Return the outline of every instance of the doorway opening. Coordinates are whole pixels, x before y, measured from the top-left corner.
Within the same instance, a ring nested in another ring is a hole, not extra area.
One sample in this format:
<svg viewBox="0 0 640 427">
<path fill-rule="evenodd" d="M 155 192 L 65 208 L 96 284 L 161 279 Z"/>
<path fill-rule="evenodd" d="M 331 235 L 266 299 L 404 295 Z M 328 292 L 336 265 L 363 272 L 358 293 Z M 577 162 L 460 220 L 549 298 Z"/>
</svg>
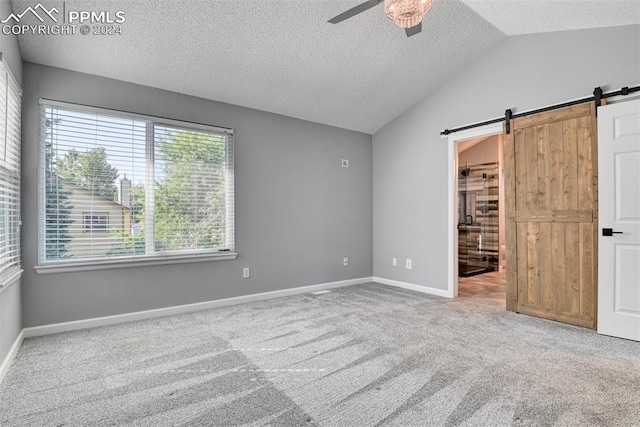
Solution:
<svg viewBox="0 0 640 427">
<path fill-rule="evenodd" d="M 453 163 L 455 176 L 454 184 L 454 231 L 456 246 L 454 266 L 455 296 L 474 299 L 487 303 L 504 307 L 506 302 L 505 257 L 506 250 L 505 233 L 503 161 L 503 137 L 501 132 L 477 136 L 473 138 L 454 141 Z"/>
</svg>

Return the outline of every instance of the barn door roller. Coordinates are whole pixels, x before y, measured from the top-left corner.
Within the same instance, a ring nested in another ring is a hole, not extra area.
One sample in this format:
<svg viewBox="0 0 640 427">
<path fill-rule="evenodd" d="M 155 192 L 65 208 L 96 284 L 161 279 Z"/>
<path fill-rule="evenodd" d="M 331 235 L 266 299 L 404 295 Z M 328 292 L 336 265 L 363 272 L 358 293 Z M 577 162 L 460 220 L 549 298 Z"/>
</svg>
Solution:
<svg viewBox="0 0 640 427">
<path fill-rule="evenodd" d="M 594 98 L 595 107 L 596 107 L 595 112 L 596 118 L 598 114 L 597 110 L 602 104 L 602 98 L 603 92 L 601 88 L 600 87 L 596 87 L 593 92 Z"/>
<path fill-rule="evenodd" d="M 511 127 L 512 111 L 511 109 L 507 109 L 505 112 L 505 128 L 506 134 L 510 134 Z"/>
</svg>

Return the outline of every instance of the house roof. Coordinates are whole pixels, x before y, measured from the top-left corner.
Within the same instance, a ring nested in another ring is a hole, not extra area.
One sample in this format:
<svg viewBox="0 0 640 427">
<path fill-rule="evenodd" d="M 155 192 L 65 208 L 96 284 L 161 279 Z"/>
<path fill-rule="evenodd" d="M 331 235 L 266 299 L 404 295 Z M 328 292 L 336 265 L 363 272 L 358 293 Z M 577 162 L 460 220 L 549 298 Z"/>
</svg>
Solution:
<svg viewBox="0 0 640 427">
<path fill-rule="evenodd" d="M 24 60 L 126 81 L 369 133 L 373 133 L 445 82 L 452 75 L 506 37 L 517 34 L 634 24 L 640 24 L 640 0 L 558 0 L 536 1 L 518 0 L 437 0 L 424 20 L 422 33 L 408 39 L 403 31 L 386 18 L 381 5 L 336 25 L 327 23 L 328 19 L 358 4 L 364 0 L 296 0 L 183 1 L 75 0 L 66 2 L 66 10 L 104 11 L 123 12 L 126 19 L 121 25 L 122 34 L 57 36 L 21 35 L 19 41 Z M 13 12 L 20 13 L 34 3 L 30 0 L 12 0 Z M 39 24 L 34 16 L 26 14 L 20 24 Z"/>
</svg>

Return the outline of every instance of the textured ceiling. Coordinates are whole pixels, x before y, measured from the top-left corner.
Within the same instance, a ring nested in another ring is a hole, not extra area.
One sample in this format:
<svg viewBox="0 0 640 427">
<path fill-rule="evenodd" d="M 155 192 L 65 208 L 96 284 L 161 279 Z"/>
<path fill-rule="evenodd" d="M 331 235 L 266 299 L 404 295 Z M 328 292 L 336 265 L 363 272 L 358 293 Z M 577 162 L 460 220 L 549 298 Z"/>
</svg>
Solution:
<svg viewBox="0 0 640 427">
<path fill-rule="evenodd" d="M 538 0 L 486 1 L 487 5 L 475 0 L 435 0 L 433 8 L 425 18 L 422 33 L 409 39 L 385 17 L 380 5 L 337 25 L 326 23 L 328 19 L 358 4 L 364 0 L 227 0 L 221 1 L 185 0 L 66 0 L 65 10 L 106 11 L 124 11 L 126 16 L 122 35 L 103 36 L 89 35 L 58 36 L 26 35 L 19 38 L 23 60 L 112 78 L 276 113 L 372 134 L 404 111 L 504 37 L 503 31 L 510 34 L 527 27 L 530 19 L 543 30 L 559 29 L 560 19 L 548 21 L 544 15 L 536 14 L 533 4 L 560 3 Z M 613 16 L 612 22 L 582 15 L 582 26 L 597 26 L 594 20 L 611 25 L 630 22 L 626 16 Z M 13 12 L 20 13 L 36 0 L 12 0 Z M 62 10 L 62 1 L 40 0 L 46 7 L 57 6 Z M 39 23 L 27 13 L 21 23 Z M 480 16 L 495 20 L 498 29 Z M 596 3 L 614 4 L 619 0 L 604 0 Z M 515 19 L 518 25 L 504 24 Z"/>
<path fill-rule="evenodd" d="M 504 36 L 458 0 L 438 0 L 424 22 L 422 33 L 408 39 L 404 33 L 385 17 L 381 5 L 337 25 L 326 23 L 328 19 L 357 4 L 361 0 L 321 0 L 145 1 L 67 1 L 66 10 L 124 10 L 126 15 L 122 36 L 40 36 L 21 36 L 19 40 L 24 60 L 108 77 L 364 132 L 373 133 L 425 96 L 455 70 L 487 49 Z M 14 12 L 20 13 L 35 0 L 12 0 Z M 48 7 L 62 2 L 42 0 Z"/>
<path fill-rule="evenodd" d="M 481 16 L 490 22 L 506 35 L 511 35 L 581 29 L 636 24 L 640 24 L 640 0 L 461 0 L 468 6 Z"/>
</svg>

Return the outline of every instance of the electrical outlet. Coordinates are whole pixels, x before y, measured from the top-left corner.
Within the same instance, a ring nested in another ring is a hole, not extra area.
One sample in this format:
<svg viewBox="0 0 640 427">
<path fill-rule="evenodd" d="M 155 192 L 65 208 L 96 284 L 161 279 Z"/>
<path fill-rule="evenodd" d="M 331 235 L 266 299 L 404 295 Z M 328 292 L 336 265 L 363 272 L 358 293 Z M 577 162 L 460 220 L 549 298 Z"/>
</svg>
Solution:
<svg viewBox="0 0 640 427">
<path fill-rule="evenodd" d="M 392 266 L 395 266 L 393 267 L 397 266 L 397 258 L 393 257 L 395 258 L 392 258 Z"/>
<path fill-rule="evenodd" d="M 342 167 L 345 168 L 349 168 L 349 160 L 347 159 L 342 159 Z"/>
<path fill-rule="evenodd" d="M 250 269 L 249 267 L 245 267 L 244 269 L 243 267 L 243 278 L 250 278 Z"/>
<path fill-rule="evenodd" d="M 406 269 L 412 269 L 412 260 L 410 259 L 406 259 Z"/>
<path fill-rule="evenodd" d="M 344 257 L 343 260 L 343 264 L 344 266 L 348 266 L 349 262 L 349 261 L 348 257 Z"/>
</svg>

